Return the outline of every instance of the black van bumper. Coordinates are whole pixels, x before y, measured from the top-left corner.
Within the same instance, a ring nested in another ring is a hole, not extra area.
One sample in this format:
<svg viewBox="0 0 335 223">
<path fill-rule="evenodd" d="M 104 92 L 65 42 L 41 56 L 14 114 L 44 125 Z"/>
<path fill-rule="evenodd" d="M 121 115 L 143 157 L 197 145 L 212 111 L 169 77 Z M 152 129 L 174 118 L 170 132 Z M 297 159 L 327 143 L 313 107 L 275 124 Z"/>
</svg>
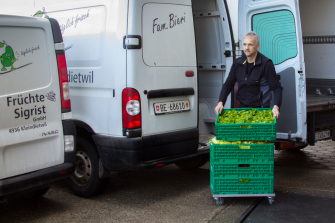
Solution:
<svg viewBox="0 0 335 223">
<path fill-rule="evenodd" d="M 74 169 L 74 163 L 66 163 L 48 168 L 25 174 L 5 179 L 0 180 L 0 197 L 4 197 L 15 194 L 21 192 L 27 191 L 31 189 L 39 188 L 41 186 L 50 184 L 52 182 L 63 179 L 69 177 L 73 173 Z"/>
<path fill-rule="evenodd" d="M 104 167 L 109 170 L 130 170 L 156 167 L 174 163 L 181 160 L 185 160 L 190 158 L 209 154 L 209 147 L 198 151 L 199 134 L 198 129 L 190 129 L 190 130 L 147 136 L 132 138 L 107 136 L 101 135 L 93 135 L 93 138 L 97 147 L 100 157 Z"/>
</svg>

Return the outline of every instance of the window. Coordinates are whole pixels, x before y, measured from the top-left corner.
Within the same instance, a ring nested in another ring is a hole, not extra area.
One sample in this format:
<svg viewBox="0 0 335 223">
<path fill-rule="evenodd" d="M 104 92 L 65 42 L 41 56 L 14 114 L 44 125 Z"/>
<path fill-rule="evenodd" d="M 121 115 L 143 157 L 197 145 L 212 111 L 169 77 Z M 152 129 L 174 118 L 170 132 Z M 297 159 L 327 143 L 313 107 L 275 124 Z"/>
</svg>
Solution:
<svg viewBox="0 0 335 223">
<path fill-rule="evenodd" d="M 282 10 L 280 11 L 276 11 L 258 14 L 254 15 L 252 19 L 252 23 L 253 31 L 259 35 L 260 39 L 260 48 L 259 52 L 263 54 L 267 57 L 271 59 L 275 65 L 283 62 L 291 58 L 297 57 L 297 43 L 295 23 L 294 16 L 290 11 L 286 10 Z"/>
</svg>

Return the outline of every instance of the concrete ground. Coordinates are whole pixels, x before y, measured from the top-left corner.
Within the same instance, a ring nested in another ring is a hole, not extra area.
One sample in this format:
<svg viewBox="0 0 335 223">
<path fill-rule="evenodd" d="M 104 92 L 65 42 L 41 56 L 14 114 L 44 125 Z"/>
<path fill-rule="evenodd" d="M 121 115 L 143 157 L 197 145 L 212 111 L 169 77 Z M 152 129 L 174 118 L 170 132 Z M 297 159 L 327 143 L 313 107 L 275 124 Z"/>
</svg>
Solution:
<svg viewBox="0 0 335 223">
<path fill-rule="evenodd" d="M 0 204 L 0 222 L 194 222 L 235 222 L 257 198 L 226 198 L 223 206 L 217 206 L 212 196 L 209 184 L 209 162 L 205 166 L 195 171 L 183 171 L 174 165 L 155 169 L 130 172 L 120 174 L 110 182 L 109 186 L 105 192 L 98 196 L 87 199 L 75 197 L 62 181 L 54 183 L 48 193 L 40 198 L 32 200 L 25 200 L 21 198 L 10 199 L 7 204 Z M 314 147 L 310 146 L 301 151 L 275 151 L 275 179 L 274 188 L 275 192 L 286 192 L 327 196 L 335 197 L 335 143 L 329 140 L 316 143 Z"/>
</svg>

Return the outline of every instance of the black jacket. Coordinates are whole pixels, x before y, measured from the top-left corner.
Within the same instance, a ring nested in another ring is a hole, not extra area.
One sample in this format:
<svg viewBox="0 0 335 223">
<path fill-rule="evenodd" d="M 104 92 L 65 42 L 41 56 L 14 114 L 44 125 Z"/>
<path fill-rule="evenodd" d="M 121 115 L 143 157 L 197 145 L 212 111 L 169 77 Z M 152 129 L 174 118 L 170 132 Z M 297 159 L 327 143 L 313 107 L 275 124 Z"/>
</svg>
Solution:
<svg viewBox="0 0 335 223">
<path fill-rule="evenodd" d="M 274 104 L 280 107 L 282 99 L 282 88 L 280 83 L 277 77 L 275 69 L 273 64 L 271 60 L 258 52 L 255 60 L 254 65 L 248 74 L 247 67 L 247 59 L 245 55 L 235 60 L 232 66 L 228 77 L 226 81 L 223 85 L 220 93 L 219 100 L 225 104 L 227 97 L 232 90 L 236 81 L 239 84 L 237 93 L 235 98 L 241 103 L 242 107 L 247 107 L 260 108 L 261 106 L 260 96 L 261 92 L 260 88 L 262 79 L 266 80 L 271 90 L 274 91 Z"/>
</svg>

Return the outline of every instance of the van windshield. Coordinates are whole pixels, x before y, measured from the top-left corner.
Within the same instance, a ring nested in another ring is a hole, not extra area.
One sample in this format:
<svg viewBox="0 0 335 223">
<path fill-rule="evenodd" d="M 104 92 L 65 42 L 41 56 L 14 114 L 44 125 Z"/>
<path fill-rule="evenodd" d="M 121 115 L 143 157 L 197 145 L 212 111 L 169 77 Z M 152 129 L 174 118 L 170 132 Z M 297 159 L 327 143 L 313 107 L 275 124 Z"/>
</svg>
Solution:
<svg viewBox="0 0 335 223">
<path fill-rule="evenodd" d="M 143 6 L 142 16 L 143 48 L 143 60 L 146 65 L 151 66 L 196 66 L 196 57 L 192 10 L 191 6 L 169 4 L 149 3 Z"/>
</svg>

